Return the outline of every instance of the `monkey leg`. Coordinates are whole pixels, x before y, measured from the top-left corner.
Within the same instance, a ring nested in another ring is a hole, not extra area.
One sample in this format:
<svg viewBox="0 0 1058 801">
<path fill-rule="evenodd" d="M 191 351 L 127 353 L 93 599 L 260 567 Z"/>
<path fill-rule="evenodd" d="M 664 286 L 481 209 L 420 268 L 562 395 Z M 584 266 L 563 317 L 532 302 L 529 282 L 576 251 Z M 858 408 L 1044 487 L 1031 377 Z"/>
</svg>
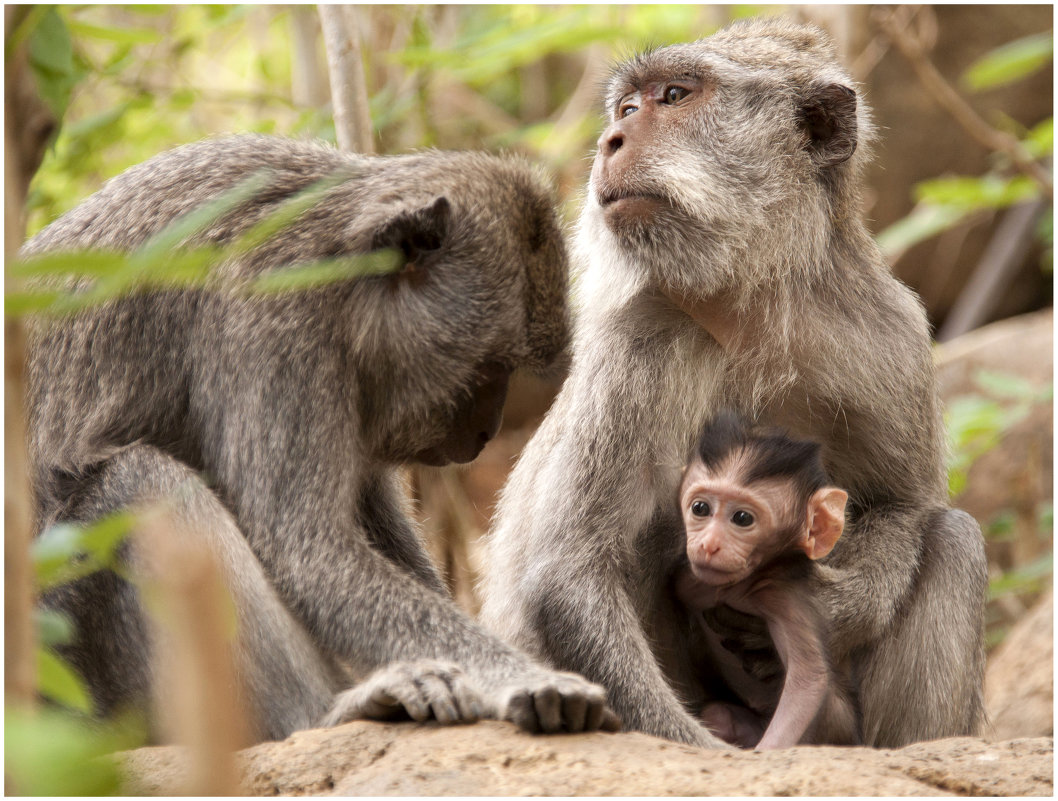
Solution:
<svg viewBox="0 0 1058 801">
<path fill-rule="evenodd" d="M 982 688 L 984 661 L 982 626 L 987 574 L 982 536 L 976 520 L 960 510 L 939 509 L 929 517 L 923 534 L 920 567 L 908 601 L 895 618 L 890 631 L 855 659 L 865 743 L 877 747 L 899 747 L 911 742 L 950 736 L 977 735 L 983 722 Z"/>
<path fill-rule="evenodd" d="M 229 512 L 193 471 L 155 448 L 140 445 L 128 448 L 103 463 L 67 506 L 61 518 L 85 523 L 121 509 L 164 505 L 171 530 L 164 535 L 198 539 L 214 557 L 234 603 L 238 624 L 234 647 L 236 666 L 259 737 L 277 740 L 298 729 L 313 726 L 328 709 L 338 685 L 339 675 L 280 601 Z M 125 706 L 148 707 L 157 673 L 152 661 L 152 631 L 136 586 L 106 569 L 44 595 L 41 605 L 61 610 L 72 618 L 76 628 L 75 641 L 62 652 L 85 677 L 99 713 L 105 715 Z M 135 576 L 149 582 L 153 573 L 166 567 L 153 559 L 144 542 L 134 535 L 124 548 L 124 560 Z"/>
</svg>

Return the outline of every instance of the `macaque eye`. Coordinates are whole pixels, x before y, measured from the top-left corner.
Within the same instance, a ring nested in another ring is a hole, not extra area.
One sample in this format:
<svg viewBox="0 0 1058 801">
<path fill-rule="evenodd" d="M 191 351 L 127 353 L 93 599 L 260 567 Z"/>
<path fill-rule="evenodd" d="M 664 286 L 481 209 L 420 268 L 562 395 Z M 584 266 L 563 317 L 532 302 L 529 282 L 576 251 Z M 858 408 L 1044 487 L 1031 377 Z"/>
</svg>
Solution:
<svg viewBox="0 0 1058 801">
<path fill-rule="evenodd" d="M 666 88 L 664 95 L 664 99 L 666 103 L 671 104 L 677 103 L 689 94 L 690 91 L 680 86 L 673 85 Z"/>
<path fill-rule="evenodd" d="M 638 110 L 638 106 L 631 103 L 626 103 L 619 106 L 618 116 L 622 118 L 628 116 Z"/>
<path fill-rule="evenodd" d="M 741 510 L 734 513 L 731 520 L 736 526 L 743 527 L 748 527 L 753 524 L 754 518 L 752 514 L 743 510 Z"/>
<path fill-rule="evenodd" d="M 690 508 L 693 515 L 697 517 L 706 517 L 710 515 L 711 511 L 708 503 L 701 500 L 697 500 L 692 503 Z"/>
</svg>

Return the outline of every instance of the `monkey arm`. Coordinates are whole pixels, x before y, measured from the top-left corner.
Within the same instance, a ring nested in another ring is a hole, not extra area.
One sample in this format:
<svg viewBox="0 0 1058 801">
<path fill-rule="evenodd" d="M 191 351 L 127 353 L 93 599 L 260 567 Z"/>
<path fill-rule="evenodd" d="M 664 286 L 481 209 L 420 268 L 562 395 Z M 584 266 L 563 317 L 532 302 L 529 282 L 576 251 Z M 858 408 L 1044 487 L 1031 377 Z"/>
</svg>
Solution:
<svg viewBox="0 0 1058 801">
<path fill-rule="evenodd" d="M 757 751 L 791 747 L 800 742 L 824 703 L 831 681 L 828 663 L 819 629 L 819 622 L 802 594 L 811 590 L 803 587 L 772 585 L 754 595 L 754 600 L 765 619 L 786 672 L 778 705 L 764 734 L 757 746 Z"/>
<path fill-rule="evenodd" d="M 891 505 L 880 505 L 868 509 L 851 522 L 834 552 L 819 564 L 820 593 L 828 619 L 829 640 L 842 650 L 831 656 L 838 662 L 855 648 L 875 641 L 884 636 L 897 618 L 901 608 L 912 594 L 921 558 L 923 518 L 921 509 Z"/>
<path fill-rule="evenodd" d="M 489 542 L 490 567 L 485 576 L 482 618 L 490 628 L 554 665 L 580 673 L 608 688 L 609 700 L 627 728 L 699 746 L 720 747 L 724 745 L 688 714 L 664 674 L 643 626 L 647 611 L 664 585 L 663 560 L 656 548 L 680 549 L 675 520 L 658 530 L 658 543 L 640 542 L 651 528 L 657 503 L 649 472 L 655 461 L 642 447 L 644 426 L 668 422 L 654 411 L 628 406 L 622 378 L 586 375 L 577 380 L 571 376 L 551 412 L 522 455 L 509 480 Z M 605 351 L 601 369 L 624 369 L 635 356 Z M 637 354 L 649 369 L 664 359 L 651 352 Z M 592 416 L 583 420 L 577 406 Z"/>
<path fill-rule="evenodd" d="M 389 517 L 400 506 L 397 483 L 383 475 L 368 476 L 360 504 L 342 503 L 350 495 L 335 477 L 322 496 L 299 494 L 296 483 L 271 487 L 270 502 L 274 507 L 264 519 L 283 519 L 288 525 L 282 530 L 254 525 L 260 518 L 248 520 L 249 538 L 281 597 L 322 648 L 349 661 L 360 679 L 372 674 L 366 683 L 340 696 L 329 722 L 370 715 L 376 696 L 385 704 L 402 705 L 413 717 L 420 711 L 408 692 L 422 683 L 448 682 L 452 700 L 464 711 L 474 708 L 473 697 L 481 692 L 481 714 L 511 721 L 531 731 L 577 731 L 617 727 L 616 717 L 606 707 L 604 690 L 579 677 L 549 670 L 482 629 L 439 589 L 433 569 L 422 575 L 425 553 L 413 554 L 419 546 L 416 532 L 405 518 Z"/>
</svg>

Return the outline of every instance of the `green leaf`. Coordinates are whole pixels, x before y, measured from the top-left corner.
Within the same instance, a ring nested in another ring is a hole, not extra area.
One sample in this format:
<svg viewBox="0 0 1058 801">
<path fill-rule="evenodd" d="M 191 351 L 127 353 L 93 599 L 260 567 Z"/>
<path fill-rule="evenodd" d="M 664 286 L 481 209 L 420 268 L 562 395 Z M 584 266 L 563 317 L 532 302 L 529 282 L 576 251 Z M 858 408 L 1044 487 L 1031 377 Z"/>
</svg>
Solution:
<svg viewBox="0 0 1058 801">
<path fill-rule="evenodd" d="M 36 28 L 30 35 L 30 60 L 34 67 L 56 74 L 70 74 L 73 69 L 73 47 L 68 28 L 55 7 L 51 7 L 41 18 Z"/>
<path fill-rule="evenodd" d="M 1048 117 L 1033 127 L 1022 142 L 1027 152 L 1034 158 L 1042 158 L 1052 153 L 1053 149 L 1054 126 L 1053 117 Z"/>
<path fill-rule="evenodd" d="M 131 100 L 123 102 L 71 124 L 67 129 L 66 133 L 71 138 L 77 139 L 86 137 L 112 126 L 123 118 L 135 102 Z"/>
<path fill-rule="evenodd" d="M 1037 511 L 1037 528 L 1041 538 L 1047 538 L 1053 535 L 1053 502 L 1047 501 L 1039 504 Z"/>
<path fill-rule="evenodd" d="M 254 280 L 250 288 L 253 292 L 270 293 L 306 290 L 347 279 L 390 273 L 399 269 L 406 263 L 401 251 L 388 248 L 360 255 L 354 255 L 292 267 L 286 267 L 263 273 Z"/>
<path fill-rule="evenodd" d="M 909 215 L 896 222 L 876 236 L 877 243 L 887 258 L 891 261 L 912 246 L 956 225 L 966 217 L 969 211 L 951 206 L 938 206 L 926 204 L 918 204 Z"/>
<path fill-rule="evenodd" d="M 974 374 L 974 380 L 977 385 L 986 391 L 998 396 L 1017 400 L 1033 402 L 1039 400 L 1046 400 L 1052 391 L 1052 386 L 1041 387 L 1019 375 L 983 369 L 979 369 Z"/>
<path fill-rule="evenodd" d="M 60 251 L 44 253 L 13 262 L 8 265 L 8 276 L 22 278 L 55 276 L 80 278 L 109 276 L 121 271 L 128 261 L 128 254 L 114 251 L 86 250 L 82 251 Z"/>
<path fill-rule="evenodd" d="M 1005 595 L 1037 592 L 1041 589 L 1044 583 L 1053 573 L 1053 554 L 1048 553 L 1027 564 L 1006 572 L 989 583 L 988 595 L 989 601 Z"/>
<path fill-rule="evenodd" d="M 49 528 L 33 541 L 30 552 L 35 574 L 36 586 L 42 591 L 86 576 L 98 570 L 115 566 L 117 551 L 134 526 L 135 516 L 127 511 L 102 518 L 89 526 L 80 526 L 69 524 L 59 524 Z"/>
<path fill-rule="evenodd" d="M 67 28 L 55 7 L 49 7 L 34 30 L 29 34 L 29 63 L 37 83 L 40 94 L 58 120 L 62 120 L 69 102 L 73 87 L 79 78 L 74 62 L 72 42 Z"/>
<path fill-rule="evenodd" d="M 993 88 L 1017 81 L 1041 69 L 1051 60 L 1053 52 L 1053 32 L 1049 31 L 1019 39 L 994 49 L 973 63 L 964 73 L 961 80 L 964 86 L 973 91 L 979 91 Z"/>
<path fill-rule="evenodd" d="M 53 701 L 69 708 L 85 714 L 92 714 L 92 701 L 79 677 L 53 652 L 46 648 L 37 648 L 38 688 L 41 694 Z"/>
<path fill-rule="evenodd" d="M 1016 518 L 1013 512 L 1010 509 L 999 512 L 984 528 L 984 533 L 987 539 L 991 541 L 1006 541 L 1010 539 L 1014 533 L 1014 526 Z"/>
<path fill-rule="evenodd" d="M 5 789 L 10 794 L 56 797 L 119 794 L 123 792 L 121 766 L 112 753 L 142 745 L 145 741 L 145 728 L 140 721 L 125 720 L 111 724 L 88 723 L 80 717 L 61 710 L 44 708 L 32 712 L 9 707 L 5 711 L 4 759 Z"/>
<path fill-rule="evenodd" d="M 249 176 L 221 194 L 177 219 L 151 238 L 135 251 L 136 260 L 143 267 L 149 268 L 151 264 L 183 242 L 199 233 L 220 218 L 251 198 L 265 187 L 272 178 L 272 170 L 262 169 Z"/>
<path fill-rule="evenodd" d="M 915 194 L 918 201 L 925 204 L 939 206 L 952 206 L 966 210 L 974 210 L 984 208 L 1000 208 L 1038 197 L 1040 193 L 1038 185 L 1030 178 L 1020 175 L 1008 178 L 988 174 L 978 177 L 961 176 L 933 179 L 918 183 L 915 188 Z"/>
<path fill-rule="evenodd" d="M 353 171 L 343 171 L 337 174 L 323 179 L 308 187 L 283 203 L 276 209 L 241 235 L 232 248 L 233 255 L 243 255 L 265 243 L 269 239 L 294 222 L 300 215 L 320 202 L 324 195 L 334 187 L 350 179 L 353 175 Z"/>
<path fill-rule="evenodd" d="M 153 43 L 161 40 L 161 34 L 157 31 L 144 28 L 116 28 L 99 26 L 75 19 L 71 19 L 68 23 L 69 31 L 79 36 L 115 42 L 121 44 L 134 44 Z"/>
<path fill-rule="evenodd" d="M 75 633 L 74 624 L 66 615 L 54 609 L 36 607 L 34 614 L 34 620 L 38 636 L 43 645 L 52 647 L 72 643 Z"/>
</svg>

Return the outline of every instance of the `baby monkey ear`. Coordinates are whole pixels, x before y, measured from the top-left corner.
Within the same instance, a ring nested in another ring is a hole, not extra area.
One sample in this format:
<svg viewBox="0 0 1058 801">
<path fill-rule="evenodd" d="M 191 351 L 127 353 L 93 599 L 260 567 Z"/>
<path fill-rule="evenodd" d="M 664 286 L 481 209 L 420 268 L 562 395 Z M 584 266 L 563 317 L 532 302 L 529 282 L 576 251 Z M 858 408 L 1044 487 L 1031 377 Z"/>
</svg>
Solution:
<svg viewBox="0 0 1058 801">
<path fill-rule="evenodd" d="M 833 487 L 825 487 L 813 493 L 808 504 L 808 526 L 806 534 L 799 544 L 811 559 L 819 559 L 825 556 L 832 550 L 843 531 L 845 522 L 845 511 L 848 495 L 846 491 Z"/>
</svg>

